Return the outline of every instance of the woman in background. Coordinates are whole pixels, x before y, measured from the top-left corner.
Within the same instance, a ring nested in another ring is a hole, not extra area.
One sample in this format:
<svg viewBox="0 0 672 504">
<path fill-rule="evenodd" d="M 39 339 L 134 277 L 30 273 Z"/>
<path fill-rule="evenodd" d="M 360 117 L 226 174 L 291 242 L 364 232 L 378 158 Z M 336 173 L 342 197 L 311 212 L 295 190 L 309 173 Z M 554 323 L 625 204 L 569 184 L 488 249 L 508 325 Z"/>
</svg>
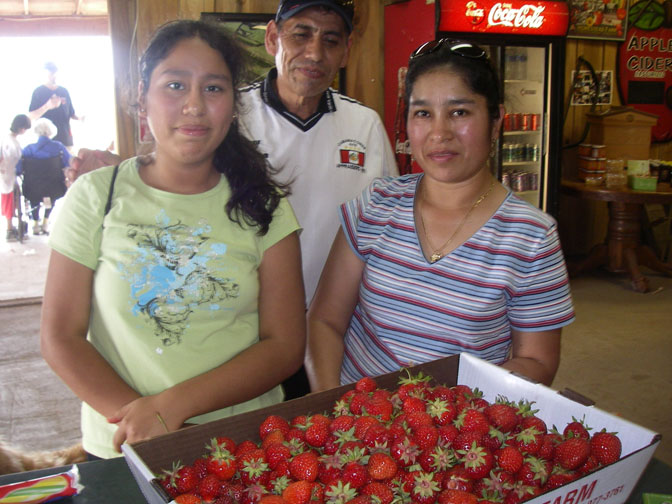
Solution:
<svg viewBox="0 0 672 504">
<path fill-rule="evenodd" d="M 376 180 L 361 197 L 341 206 L 342 228 L 336 238 L 309 313 L 309 334 L 306 364 L 312 390 L 317 391 L 464 351 L 546 384 L 551 384 L 559 363 L 561 328 L 574 319 L 566 269 L 554 219 L 522 200 L 497 181 L 489 166 L 489 157 L 499 135 L 504 110 L 498 77 L 484 50 L 467 42 L 442 39 L 424 44 L 411 55 L 406 81 L 407 127 L 412 153 L 424 173 Z"/>
<path fill-rule="evenodd" d="M 140 61 L 139 114 L 147 120 L 155 144 L 152 155 L 126 160 L 117 167 L 100 168 L 80 176 L 70 188 L 49 241 L 52 250 L 44 296 L 41 336 L 42 352 L 49 364 L 84 402 L 82 416 L 83 446 L 88 453 L 105 459 L 119 454 L 121 443 L 143 440 L 190 424 L 206 422 L 280 402 L 284 398 L 280 383 L 300 367 L 305 347 L 305 314 L 297 222 L 281 188 L 273 183 L 266 159 L 239 133 L 236 121 L 236 87 L 243 72 L 243 53 L 228 35 L 213 24 L 184 20 L 163 25 L 153 37 Z"/>
</svg>

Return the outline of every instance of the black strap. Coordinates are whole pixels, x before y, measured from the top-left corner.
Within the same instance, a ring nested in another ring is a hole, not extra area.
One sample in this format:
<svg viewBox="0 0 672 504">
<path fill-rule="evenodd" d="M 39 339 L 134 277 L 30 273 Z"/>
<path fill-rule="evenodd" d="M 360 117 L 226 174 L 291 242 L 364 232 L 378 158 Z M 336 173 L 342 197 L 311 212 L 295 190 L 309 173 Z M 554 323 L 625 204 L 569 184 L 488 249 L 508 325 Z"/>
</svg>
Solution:
<svg viewBox="0 0 672 504">
<path fill-rule="evenodd" d="M 114 186 L 118 171 L 119 165 L 116 165 L 113 172 L 109 188 L 107 202 L 105 207 L 104 216 L 108 214 L 111 208 Z"/>
</svg>

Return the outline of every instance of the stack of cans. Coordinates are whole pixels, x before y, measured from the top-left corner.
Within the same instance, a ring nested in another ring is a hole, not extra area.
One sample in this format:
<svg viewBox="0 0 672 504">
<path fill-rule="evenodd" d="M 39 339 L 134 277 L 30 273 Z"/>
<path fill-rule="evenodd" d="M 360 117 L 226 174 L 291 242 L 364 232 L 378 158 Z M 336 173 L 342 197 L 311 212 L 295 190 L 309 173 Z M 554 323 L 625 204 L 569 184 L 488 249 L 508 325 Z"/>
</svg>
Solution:
<svg viewBox="0 0 672 504">
<path fill-rule="evenodd" d="M 520 162 L 534 162 L 539 161 L 540 151 L 538 144 L 506 143 L 502 145 L 502 160 L 505 163 Z"/>
<path fill-rule="evenodd" d="M 538 174 L 524 171 L 506 171 L 502 173 L 502 184 L 511 188 L 514 192 L 518 192 L 538 190 Z"/>
</svg>

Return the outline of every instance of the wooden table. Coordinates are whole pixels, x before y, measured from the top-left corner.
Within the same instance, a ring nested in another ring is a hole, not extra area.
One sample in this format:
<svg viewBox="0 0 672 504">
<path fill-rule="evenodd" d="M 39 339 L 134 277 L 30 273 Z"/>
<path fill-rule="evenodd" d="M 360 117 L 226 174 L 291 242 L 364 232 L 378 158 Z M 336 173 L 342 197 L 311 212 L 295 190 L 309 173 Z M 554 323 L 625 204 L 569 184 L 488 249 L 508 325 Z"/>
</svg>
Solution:
<svg viewBox="0 0 672 504">
<path fill-rule="evenodd" d="M 641 272 L 639 266 L 643 265 L 672 277 L 672 265 L 660 261 L 652 249 L 641 242 L 641 221 L 643 206 L 647 204 L 672 204 L 672 190 L 669 184 L 659 184 L 656 192 L 630 190 L 626 187 L 609 189 L 604 186 L 591 186 L 579 181 L 562 179 L 561 191 L 568 195 L 590 200 L 604 201 L 608 202 L 609 220 L 606 241 L 593 248 L 587 258 L 577 263 L 568 265 L 570 276 L 605 265 L 608 271 L 620 273 L 627 272 L 631 278 L 633 289 L 639 292 L 647 292 L 649 288 L 648 281 Z"/>
</svg>

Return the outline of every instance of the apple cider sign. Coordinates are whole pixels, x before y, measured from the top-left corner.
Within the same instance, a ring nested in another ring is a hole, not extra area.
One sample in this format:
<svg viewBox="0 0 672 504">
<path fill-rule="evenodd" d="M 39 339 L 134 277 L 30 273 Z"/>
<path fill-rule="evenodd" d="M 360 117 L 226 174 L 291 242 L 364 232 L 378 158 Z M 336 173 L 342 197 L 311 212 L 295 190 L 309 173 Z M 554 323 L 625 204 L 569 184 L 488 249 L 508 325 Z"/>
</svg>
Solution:
<svg viewBox="0 0 672 504">
<path fill-rule="evenodd" d="M 659 121 L 652 129 L 652 141 L 672 141 L 672 0 L 639 0 L 630 5 L 628 15 L 629 28 L 624 41 L 619 45 L 618 56 L 618 81 L 620 95 L 623 103 L 639 110 L 657 115 Z"/>
<path fill-rule="evenodd" d="M 542 1 L 527 1 L 491 2 L 479 0 L 467 0 L 463 2 L 457 1 L 442 2 L 440 9 L 439 31 L 478 33 L 498 33 L 545 36 L 564 36 L 567 31 L 569 16 L 566 2 Z"/>
</svg>

